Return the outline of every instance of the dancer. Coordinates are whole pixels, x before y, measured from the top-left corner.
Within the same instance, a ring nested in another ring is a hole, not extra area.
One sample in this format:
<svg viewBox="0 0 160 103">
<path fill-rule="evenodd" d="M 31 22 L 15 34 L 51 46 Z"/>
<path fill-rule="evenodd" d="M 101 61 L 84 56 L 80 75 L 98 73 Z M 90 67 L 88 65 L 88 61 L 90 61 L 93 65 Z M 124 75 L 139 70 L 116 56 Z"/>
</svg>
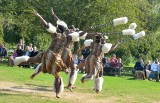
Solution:
<svg viewBox="0 0 160 103">
<path fill-rule="evenodd" d="M 63 91 L 64 87 L 62 78 L 60 76 L 60 72 L 63 68 L 64 72 L 65 70 L 66 72 L 67 68 L 62 59 L 61 56 L 63 50 L 66 46 L 67 42 L 68 42 L 72 39 L 67 38 L 66 34 L 65 33 L 65 32 L 68 28 L 66 23 L 62 21 L 61 20 L 57 21 L 57 28 L 53 26 L 49 23 L 48 23 L 37 13 L 36 12 L 36 16 L 39 17 L 39 18 L 45 26 L 47 30 L 48 31 L 52 33 L 52 41 L 49 47 L 44 53 L 42 58 L 41 69 L 43 73 L 47 73 L 51 74 L 55 76 L 55 80 L 53 86 L 54 90 L 56 93 L 56 97 L 59 98 L 60 98 L 59 93 Z"/>
<path fill-rule="evenodd" d="M 41 71 L 44 73 L 54 74 L 53 75 L 55 76 L 54 89 L 55 87 L 56 97 L 59 98 L 60 87 L 63 88 L 63 82 L 59 74 L 59 73 L 63 68 L 66 71 L 69 66 L 71 68 L 71 72 L 73 70 L 75 70 L 75 65 L 74 67 L 72 55 L 70 48 L 71 49 L 69 44 L 73 41 L 71 40 L 77 39 L 77 38 L 79 35 L 76 36 L 73 34 L 66 35 L 65 33 L 67 29 L 67 24 L 66 24 L 58 18 L 57 24 L 57 28 L 56 28 L 52 25 L 51 24 L 46 22 L 36 11 L 35 14 L 35 15 L 40 18 L 40 19 L 44 25 L 47 30 L 48 31 L 52 33 L 52 40 L 51 44 L 48 49 L 44 52 L 42 59 L 42 63 L 40 63 L 37 67 L 35 73 L 30 77 L 32 78 Z M 74 72 L 69 73 L 71 74 L 70 79 L 74 73 Z M 70 81 L 68 86 L 72 87 L 71 86 L 72 82 L 71 84 Z M 63 59 L 62 61 L 62 57 L 63 55 Z M 65 65 L 64 63 L 65 60 Z M 66 53 L 67 52 L 69 53 Z"/>
<path fill-rule="evenodd" d="M 105 44 L 105 39 L 101 33 L 97 33 L 95 36 L 95 41 L 90 44 L 91 51 L 90 55 L 86 58 L 84 62 L 83 62 L 78 66 L 76 67 L 79 68 L 83 68 L 81 67 L 85 66 L 86 73 L 87 74 L 82 77 L 81 82 L 84 83 L 85 81 L 92 80 L 93 78 L 95 79 L 94 84 L 94 91 L 95 89 L 96 93 L 100 93 L 98 92 L 101 91 L 103 82 L 103 67 L 101 61 L 103 54 L 113 50 L 116 49 L 119 44 L 118 42 L 115 46 L 112 46 L 112 44 Z"/>
<path fill-rule="evenodd" d="M 64 87 L 62 78 L 60 76 L 60 71 L 63 69 L 65 71 L 67 70 L 67 66 L 63 63 L 63 61 L 61 57 L 62 51 L 66 46 L 67 42 L 71 40 L 66 36 L 65 32 L 67 29 L 68 28 L 66 23 L 60 20 L 57 23 L 57 28 L 52 25 L 51 23 L 47 23 L 37 12 L 33 13 L 41 20 L 47 30 L 48 31 L 52 33 L 52 41 L 49 47 L 43 54 L 42 61 L 41 60 L 42 64 L 41 62 L 37 67 L 38 70 L 42 70 L 43 73 L 47 73 L 51 74 L 55 76 L 55 80 L 53 86 L 54 91 L 55 91 L 57 99 L 58 98 L 60 98 L 59 93 L 63 91 Z M 39 69 L 40 68 L 42 69 Z"/>
<path fill-rule="evenodd" d="M 76 80 L 78 72 L 79 71 L 75 69 L 76 67 L 76 65 L 74 63 L 73 55 L 71 51 L 71 50 L 73 46 L 74 41 L 77 41 L 79 37 L 79 36 L 84 39 L 86 36 L 86 32 L 79 32 L 81 33 L 76 32 L 75 33 L 76 29 L 73 25 L 68 29 L 66 30 L 67 34 L 66 33 L 67 39 L 67 43 L 64 49 L 63 50 L 62 55 L 61 53 L 61 57 L 63 61 L 67 67 L 68 68 L 72 69 L 70 70 L 67 88 L 71 90 L 72 92 L 72 87 L 74 84 Z M 31 77 L 32 78 L 36 77 L 34 76 L 38 74 L 40 70 L 36 71 L 35 72 Z M 58 21 L 59 19 L 54 13 L 52 9 L 52 14 Z"/>
</svg>

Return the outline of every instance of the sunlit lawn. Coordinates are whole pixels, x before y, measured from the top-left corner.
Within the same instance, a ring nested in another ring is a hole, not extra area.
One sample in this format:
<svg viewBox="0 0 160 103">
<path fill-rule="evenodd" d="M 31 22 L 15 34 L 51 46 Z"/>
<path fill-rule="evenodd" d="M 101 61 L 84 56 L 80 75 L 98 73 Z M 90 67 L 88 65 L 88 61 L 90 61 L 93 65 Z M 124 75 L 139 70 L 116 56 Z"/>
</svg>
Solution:
<svg viewBox="0 0 160 103">
<path fill-rule="evenodd" d="M 111 103 L 160 103 L 160 83 L 154 81 L 142 80 L 135 80 L 131 78 L 133 77 L 127 76 L 120 77 L 110 76 L 104 76 L 104 80 L 103 89 L 101 93 L 100 94 L 96 94 L 92 89 L 93 89 L 93 81 L 85 82 L 87 83 L 83 84 L 79 81 L 82 76 L 81 72 L 79 73 L 75 86 L 78 87 L 73 90 L 73 94 L 76 98 L 80 95 L 74 95 L 74 93 L 78 93 L 85 94 L 94 95 L 94 99 L 98 100 L 102 100 L 111 99 L 109 100 L 113 102 Z M 28 77 L 33 73 L 33 69 L 28 69 L 16 67 L 9 67 L 5 65 L 0 64 L 0 81 L 1 83 L 6 82 L 13 82 L 17 84 L 22 84 L 35 85 L 41 87 L 47 87 L 52 88 L 53 82 L 54 77 L 52 75 L 40 73 L 34 80 L 32 80 Z M 73 103 L 75 102 L 74 98 L 67 99 L 62 97 L 59 99 L 55 98 L 55 96 L 54 91 L 51 97 L 44 97 L 34 94 L 30 93 L 18 92 L 11 93 L 0 88 L 0 103 L 54 103 Z M 65 86 L 67 83 L 67 78 L 68 80 L 67 74 L 66 74 L 62 72 L 61 75 L 63 79 Z M 85 103 L 87 99 L 91 99 L 87 97 L 83 97 Z M 66 88 L 63 92 L 69 92 Z M 77 101 L 77 103 L 81 102 L 82 101 Z"/>
</svg>

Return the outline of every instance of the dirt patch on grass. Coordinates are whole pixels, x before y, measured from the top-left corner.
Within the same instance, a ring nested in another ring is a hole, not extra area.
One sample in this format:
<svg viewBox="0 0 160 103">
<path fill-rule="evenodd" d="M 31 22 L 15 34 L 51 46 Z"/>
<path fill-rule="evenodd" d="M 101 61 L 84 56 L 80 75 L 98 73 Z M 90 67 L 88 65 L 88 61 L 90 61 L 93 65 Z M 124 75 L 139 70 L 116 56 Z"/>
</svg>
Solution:
<svg viewBox="0 0 160 103">
<path fill-rule="evenodd" d="M 3 93 L 8 93 L 12 94 L 21 93 L 27 93 L 31 95 L 43 96 L 44 97 L 54 98 L 55 97 L 55 93 L 53 92 L 52 87 L 43 86 L 30 84 L 17 84 L 13 82 L 8 82 L 0 81 L 0 94 Z M 61 99 L 69 101 L 76 103 L 83 103 L 81 102 L 86 103 L 115 103 L 115 101 L 118 100 L 114 97 L 105 98 L 101 99 L 96 97 L 102 94 L 83 93 L 75 92 L 70 92 L 70 91 L 65 89 L 63 93 L 60 94 L 61 98 Z"/>
</svg>

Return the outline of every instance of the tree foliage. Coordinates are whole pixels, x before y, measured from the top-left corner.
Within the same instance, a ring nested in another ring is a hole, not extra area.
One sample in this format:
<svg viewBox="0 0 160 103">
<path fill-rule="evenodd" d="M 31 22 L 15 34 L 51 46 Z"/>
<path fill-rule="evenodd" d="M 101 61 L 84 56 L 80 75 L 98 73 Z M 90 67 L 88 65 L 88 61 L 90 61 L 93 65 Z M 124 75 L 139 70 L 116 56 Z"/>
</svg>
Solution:
<svg viewBox="0 0 160 103">
<path fill-rule="evenodd" d="M 74 25 L 81 30 L 92 32 L 101 32 L 109 36 L 109 40 L 106 42 L 116 43 L 117 41 L 122 39 L 128 41 L 121 44 L 119 48 L 112 53 L 116 53 L 120 57 L 126 58 L 129 57 L 137 58 L 141 57 L 148 58 L 153 58 L 160 55 L 158 51 L 160 51 L 159 47 L 160 43 L 159 34 L 158 30 L 160 30 L 160 0 L 20 0 L 22 1 L 16 0 L 0 0 L 0 42 L 7 43 L 11 45 L 15 45 L 19 40 L 21 38 L 25 39 L 26 44 L 32 43 L 38 46 L 39 49 L 47 48 L 50 42 L 50 34 L 46 32 L 39 19 L 32 14 L 33 10 L 39 11 L 37 12 L 42 15 L 47 22 L 51 22 L 52 24 L 56 25 L 56 21 L 51 15 L 51 9 L 52 7 L 55 13 L 60 19 L 65 21 L 69 26 Z M 137 40 L 133 40 L 133 36 L 124 36 L 120 34 L 115 34 L 111 32 L 120 32 L 124 29 L 127 29 L 129 25 L 134 22 L 139 26 L 136 29 L 136 33 L 137 33 L 143 30 L 146 32 L 146 36 Z M 124 16 L 128 17 L 129 21 L 126 25 L 113 26 L 112 23 L 113 19 L 120 17 L 124 17 Z M 106 25 L 103 27 L 98 27 L 93 30 L 89 29 L 92 26 L 104 24 Z M 106 34 L 110 32 L 111 34 Z"/>
</svg>

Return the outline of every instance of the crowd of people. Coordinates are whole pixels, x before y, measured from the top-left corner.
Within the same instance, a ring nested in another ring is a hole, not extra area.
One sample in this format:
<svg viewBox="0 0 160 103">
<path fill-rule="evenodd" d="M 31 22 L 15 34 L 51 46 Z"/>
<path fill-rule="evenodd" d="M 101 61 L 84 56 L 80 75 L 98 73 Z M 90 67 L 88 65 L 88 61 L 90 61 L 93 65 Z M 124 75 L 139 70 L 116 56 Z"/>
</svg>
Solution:
<svg viewBox="0 0 160 103">
<path fill-rule="evenodd" d="M 111 74 L 121 76 L 122 71 L 124 73 L 125 72 L 123 68 L 123 64 L 121 58 L 117 58 L 115 54 L 113 54 L 111 58 L 105 57 L 103 57 L 102 61 L 104 70 L 104 74 L 109 74 L 107 75 Z"/>
<path fill-rule="evenodd" d="M 37 55 L 39 51 L 38 52 L 37 47 L 32 45 L 32 43 L 31 43 L 27 46 L 24 42 L 24 40 L 20 39 L 20 42 L 16 45 L 16 49 L 12 51 L 14 52 L 11 54 L 12 55 L 8 57 L 8 64 L 9 66 L 13 66 L 14 64 L 14 59 L 17 57 L 26 56 L 33 57 Z M 26 65 L 18 65 L 26 68 L 30 68 L 30 65 L 28 64 L 24 64 Z"/>
<path fill-rule="evenodd" d="M 158 58 L 154 58 L 156 59 L 151 63 L 151 60 L 147 60 L 147 61 L 145 64 L 142 58 L 138 59 L 138 60 L 135 64 L 132 72 L 134 76 L 134 78 L 146 80 L 144 79 L 148 78 L 146 79 L 151 80 L 156 79 L 156 82 L 159 82 L 160 76 L 160 64 L 158 60 Z"/>
</svg>

